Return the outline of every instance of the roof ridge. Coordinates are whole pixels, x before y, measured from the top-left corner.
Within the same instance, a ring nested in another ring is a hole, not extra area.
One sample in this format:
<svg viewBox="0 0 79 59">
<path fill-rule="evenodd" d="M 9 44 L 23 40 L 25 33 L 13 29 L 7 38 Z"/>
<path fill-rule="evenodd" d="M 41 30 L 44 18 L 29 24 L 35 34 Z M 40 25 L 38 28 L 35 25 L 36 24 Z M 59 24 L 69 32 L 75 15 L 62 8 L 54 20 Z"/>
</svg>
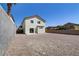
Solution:
<svg viewBox="0 0 79 59">
<path fill-rule="evenodd" d="M 28 16 L 23 19 L 25 20 L 31 18 L 32 18 L 36 17 L 44 22 L 46 21 L 38 15 L 34 15 L 32 16 Z"/>
</svg>

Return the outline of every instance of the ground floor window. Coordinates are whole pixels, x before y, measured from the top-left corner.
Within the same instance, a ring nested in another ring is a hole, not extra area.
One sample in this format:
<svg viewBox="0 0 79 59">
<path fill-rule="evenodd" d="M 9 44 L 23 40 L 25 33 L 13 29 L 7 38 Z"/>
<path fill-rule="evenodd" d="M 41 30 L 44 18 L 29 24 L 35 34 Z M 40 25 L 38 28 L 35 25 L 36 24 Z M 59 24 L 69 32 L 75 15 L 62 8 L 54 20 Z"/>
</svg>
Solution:
<svg viewBox="0 0 79 59">
<path fill-rule="evenodd" d="M 34 33 L 34 28 L 30 28 L 29 32 L 30 30 L 30 33 Z"/>
</svg>

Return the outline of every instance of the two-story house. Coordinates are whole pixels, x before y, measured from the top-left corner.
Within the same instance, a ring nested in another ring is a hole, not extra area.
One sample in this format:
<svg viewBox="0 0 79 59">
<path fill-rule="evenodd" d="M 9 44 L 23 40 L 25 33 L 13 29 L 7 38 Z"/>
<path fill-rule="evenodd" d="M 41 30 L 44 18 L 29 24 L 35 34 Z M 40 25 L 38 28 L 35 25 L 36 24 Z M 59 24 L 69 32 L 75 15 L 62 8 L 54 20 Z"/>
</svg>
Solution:
<svg viewBox="0 0 79 59">
<path fill-rule="evenodd" d="M 28 35 L 33 34 L 45 33 L 45 20 L 40 17 L 41 16 L 36 15 L 34 16 L 25 17 L 20 27 L 21 30 L 23 30 L 23 34 L 24 33 Z"/>
</svg>

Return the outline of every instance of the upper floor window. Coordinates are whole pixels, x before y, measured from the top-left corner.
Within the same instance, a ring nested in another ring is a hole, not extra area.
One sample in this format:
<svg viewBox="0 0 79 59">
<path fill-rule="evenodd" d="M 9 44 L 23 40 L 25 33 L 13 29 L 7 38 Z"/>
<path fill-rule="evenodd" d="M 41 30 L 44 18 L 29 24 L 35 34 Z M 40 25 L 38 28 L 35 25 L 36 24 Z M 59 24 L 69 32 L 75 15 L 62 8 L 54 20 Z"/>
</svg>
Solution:
<svg viewBox="0 0 79 59">
<path fill-rule="evenodd" d="M 33 19 L 32 21 L 31 19 L 31 23 L 34 23 Z"/>
<path fill-rule="evenodd" d="M 40 24 L 40 21 L 38 21 L 38 24 Z"/>
</svg>

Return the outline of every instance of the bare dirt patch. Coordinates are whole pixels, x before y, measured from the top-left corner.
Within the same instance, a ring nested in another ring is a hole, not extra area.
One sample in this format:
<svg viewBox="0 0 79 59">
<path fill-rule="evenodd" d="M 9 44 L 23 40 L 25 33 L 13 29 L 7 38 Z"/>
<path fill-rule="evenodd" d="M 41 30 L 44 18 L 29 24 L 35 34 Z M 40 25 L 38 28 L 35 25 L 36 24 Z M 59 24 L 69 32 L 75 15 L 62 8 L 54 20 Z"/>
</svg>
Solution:
<svg viewBox="0 0 79 59">
<path fill-rule="evenodd" d="M 5 55 L 18 56 L 28 56 L 26 55 L 33 56 L 31 55 L 36 56 L 55 56 L 53 55 L 57 56 L 60 56 L 65 55 L 63 56 L 71 55 L 76 56 L 74 55 L 78 56 L 77 55 L 79 56 L 79 36 L 77 35 L 78 36 L 74 35 L 70 35 L 58 34 L 49 33 L 45 33 L 45 34 L 31 35 L 28 36 L 23 34 L 18 34 L 16 35 L 16 39 L 13 40 L 8 48 L 8 50 L 7 50 Z"/>
</svg>

